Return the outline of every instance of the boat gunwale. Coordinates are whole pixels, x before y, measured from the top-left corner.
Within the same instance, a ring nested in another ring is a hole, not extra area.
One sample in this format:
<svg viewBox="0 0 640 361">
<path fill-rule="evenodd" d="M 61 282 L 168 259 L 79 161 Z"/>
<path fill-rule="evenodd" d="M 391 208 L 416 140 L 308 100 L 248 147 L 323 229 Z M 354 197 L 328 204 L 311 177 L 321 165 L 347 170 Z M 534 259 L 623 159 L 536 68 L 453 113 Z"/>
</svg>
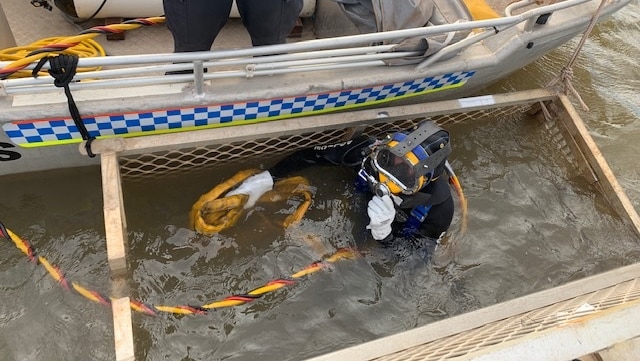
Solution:
<svg viewBox="0 0 640 361">
<path fill-rule="evenodd" d="M 507 17 L 399 30 L 381 33 L 362 34 L 324 39 L 317 39 L 278 45 L 203 52 L 126 55 L 92 58 L 79 58 L 78 67 L 89 67 L 164 64 L 145 67 L 134 67 L 132 71 L 137 71 L 138 73 L 193 69 L 200 66 L 210 67 L 218 65 L 215 60 L 246 58 L 246 68 L 233 74 L 209 72 L 204 74 L 161 76 L 148 77 L 133 81 L 127 78 L 112 80 L 94 80 L 104 74 L 101 70 L 84 73 L 75 80 L 94 78 L 91 82 L 70 84 L 72 89 L 103 87 L 134 86 L 154 85 L 187 82 L 193 82 L 197 84 L 220 77 L 241 77 L 245 78 L 274 75 L 273 71 L 256 72 L 250 66 L 257 63 L 253 57 L 260 57 L 259 63 L 267 62 L 270 55 L 286 61 L 287 57 L 282 57 L 283 53 L 309 52 L 347 46 L 354 46 L 370 43 L 389 41 L 394 39 L 447 34 L 454 31 L 470 31 L 474 29 L 484 29 L 496 35 L 502 31 L 547 13 L 571 8 L 594 0 L 569 0 L 562 2 L 544 6 L 529 10 L 520 14 Z M 21 93 L 45 92 L 59 90 L 52 84 L 53 78 L 47 77 L 0 80 L 0 97 Z M 452 47 L 459 47 L 458 42 L 449 45 L 435 54 L 445 52 Z M 363 47 L 363 53 L 378 50 L 374 47 Z M 123 71 L 104 70 L 112 73 L 115 78 Z M 290 72 L 298 72 L 306 69 L 292 68 Z M 0 62 L 0 68 L 10 64 L 7 62 Z M 416 65 L 411 65 L 410 68 L 420 72 Z M 615 0 L 619 3 L 627 2 L 631 0 Z M 32 64 L 24 69 L 32 69 L 36 65 Z M 386 65 L 383 61 L 376 65 Z M 477 42 L 471 42 L 466 48 Z M 454 49 L 457 53 L 463 49 Z M 431 62 L 428 56 L 425 61 Z M 49 66 L 45 64 L 45 69 Z"/>
</svg>

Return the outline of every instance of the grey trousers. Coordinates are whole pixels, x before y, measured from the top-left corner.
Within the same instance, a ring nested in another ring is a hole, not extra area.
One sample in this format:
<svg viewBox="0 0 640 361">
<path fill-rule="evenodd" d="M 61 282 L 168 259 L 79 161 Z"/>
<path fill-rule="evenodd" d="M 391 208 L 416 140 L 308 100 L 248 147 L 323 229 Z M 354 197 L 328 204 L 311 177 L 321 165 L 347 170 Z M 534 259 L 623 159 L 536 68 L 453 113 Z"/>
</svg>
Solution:
<svg viewBox="0 0 640 361">
<path fill-rule="evenodd" d="M 174 38 L 174 52 L 209 51 L 219 32 L 228 20 L 233 0 L 163 0 L 163 4 L 167 26 Z M 239 12 L 243 23 L 249 33 L 254 46 L 278 44 L 286 42 L 287 37 L 293 28 L 303 6 L 303 0 L 236 0 Z"/>
<path fill-rule="evenodd" d="M 426 26 L 433 14 L 434 6 L 434 0 L 333 0 L 341 5 L 344 11 L 361 33 L 370 33 L 380 31 L 388 31 Z"/>
</svg>

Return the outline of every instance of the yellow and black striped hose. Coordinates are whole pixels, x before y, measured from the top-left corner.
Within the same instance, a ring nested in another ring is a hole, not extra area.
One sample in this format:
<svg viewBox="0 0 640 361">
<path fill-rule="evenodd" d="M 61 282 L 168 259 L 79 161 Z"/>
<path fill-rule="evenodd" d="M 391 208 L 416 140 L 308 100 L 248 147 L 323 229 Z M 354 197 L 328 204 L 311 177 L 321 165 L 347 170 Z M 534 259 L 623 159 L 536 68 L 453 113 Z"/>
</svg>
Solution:
<svg viewBox="0 0 640 361">
<path fill-rule="evenodd" d="M 19 77 L 32 76 L 31 72 L 22 70 L 32 64 L 37 64 L 41 59 L 59 54 L 63 54 L 74 55 L 80 57 L 97 57 L 106 55 L 102 46 L 93 39 L 99 35 L 121 33 L 125 31 L 136 29 L 145 26 L 150 26 L 164 23 L 165 18 L 162 16 L 158 17 L 143 18 L 128 20 L 118 24 L 114 24 L 92 27 L 81 32 L 77 35 L 66 37 L 56 37 L 43 39 L 27 46 L 21 46 L 0 50 L 0 61 L 10 61 L 11 63 L 0 69 L 0 79 L 6 79 L 10 77 Z M 83 68 L 79 68 L 78 71 L 90 71 L 96 69 Z"/>
</svg>

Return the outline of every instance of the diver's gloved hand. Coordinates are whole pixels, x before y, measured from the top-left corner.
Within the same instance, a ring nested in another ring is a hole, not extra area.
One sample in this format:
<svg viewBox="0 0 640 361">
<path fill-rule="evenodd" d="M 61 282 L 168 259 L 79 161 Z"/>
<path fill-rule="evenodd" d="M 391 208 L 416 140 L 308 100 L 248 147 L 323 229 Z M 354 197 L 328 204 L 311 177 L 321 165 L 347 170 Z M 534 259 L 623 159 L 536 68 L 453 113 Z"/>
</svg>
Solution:
<svg viewBox="0 0 640 361">
<path fill-rule="evenodd" d="M 366 228 L 371 230 L 371 234 L 375 240 L 384 240 L 392 231 L 391 225 L 395 217 L 396 211 L 392 199 L 387 195 L 381 196 L 375 195 L 369 202 L 367 212 L 371 221 Z"/>
<path fill-rule="evenodd" d="M 227 193 L 228 196 L 239 194 L 245 194 L 249 196 L 248 200 L 244 206 L 245 209 L 253 207 L 256 202 L 263 194 L 272 189 L 274 184 L 273 179 L 269 171 L 264 171 L 254 175 L 246 179 L 235 189 Z"/>
</svg>

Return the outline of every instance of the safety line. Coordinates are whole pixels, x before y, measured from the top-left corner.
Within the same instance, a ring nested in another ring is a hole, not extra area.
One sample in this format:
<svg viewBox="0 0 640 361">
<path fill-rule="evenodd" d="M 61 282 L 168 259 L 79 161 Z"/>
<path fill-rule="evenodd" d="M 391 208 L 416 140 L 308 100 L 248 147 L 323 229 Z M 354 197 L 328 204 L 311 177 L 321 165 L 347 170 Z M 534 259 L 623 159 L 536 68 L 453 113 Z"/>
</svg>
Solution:
<svg viewBox="0 0 640 361">
<path fill-rule="evenodd" d="M 274 280 L 267 283 L 244 294 L 231 295 L 223 299 L 200 306 L 186 305 L 169 306 L 165 305 L 152 305 L 136 300 L 130 300 L 130 307 L 134 311 L 153 316 L 163 313 L 190 315 L 196 314 L 203 315 L 207 314 L 209 310 L 226 307 L 239 306 L 253 301 L 268 293 L 275 291 L 281 288 L 296 285 L 299 279 L 316 272 L 328 268 L 329 264 L 342 260 L 356 258 L 357 254 L 353 249 L 343 248 L 319 261 L 313 263 L 288 277 Z M 60 268 L 50 263 L 45 257 L 37 255 L 32 245 L 7 228 L 0 221 L 0 236 L 13 242 L 17 248 L 27 256 L 29 260 L 37 265 L 42 265 L 49 274 L 53 278 L 65 289 L 76 293 L 91 301 L 108 306 L 111 305 L 111 297 L 86 288 L 75 282 L 70 282 Z"/>
<path fill-rule="evenodd" d="M 150 26 L 164 23 L 165 18 L 161 16 L 159 17 L 140 18 L 128 20 L 118 24 L 113 24 L 101 26 L 97 26 L 84 30 L 77 35 L 61 38 L 56 38 L 55 41 L 41 46 L 33 50 L 23 58 L 16 60 L 0 69 L 0 79 L 6 79 L 11 75 L 48 56 L 54 56 L 66 50 L 103 34 L 115 34 L 145 26 Z"/>
</svg>

